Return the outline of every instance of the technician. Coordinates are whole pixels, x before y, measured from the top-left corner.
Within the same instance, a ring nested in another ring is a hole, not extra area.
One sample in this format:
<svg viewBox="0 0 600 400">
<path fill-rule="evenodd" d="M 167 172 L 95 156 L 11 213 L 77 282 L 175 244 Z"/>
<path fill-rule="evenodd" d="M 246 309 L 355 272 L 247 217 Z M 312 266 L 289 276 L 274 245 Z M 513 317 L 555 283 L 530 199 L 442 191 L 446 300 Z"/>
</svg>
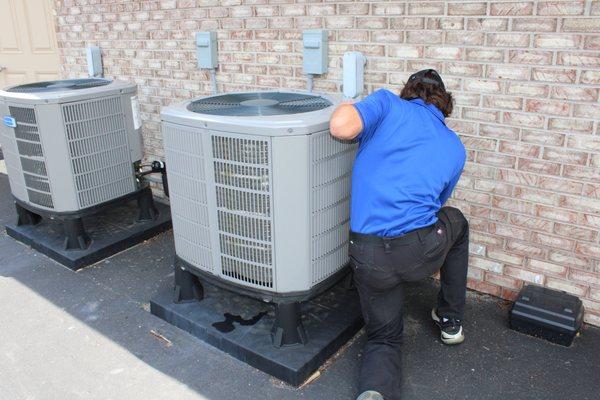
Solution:
<svg viewBox="0 0 600 400">
<path fill-rule="evenodd" d="M 359 145 L 353 169 L 350 226 L 350 257 L 366 326 L 367 342 L 364 350 L 359 382 L 359 400 L 396 400 L 400 398 L 401 366 L 401 339 L 403 328 L 403 311 L 404 283 L 425 279 L 440 270 L 440 289 L 436 305 L 430 315 L 440 328 L 442 342 L 449 345 L 460 343 L 465 339 L 461 323 L 465 301 L 468 263 L 468 223 L 461 211 L 451 207 L 442 207 L 450 196 L 462 172 L 466 157 L 465 149 L 455 132 L 446 126 L 445 119 L 453 110 L 453 99 L 436 70 L 429 69 L 417 72 L 410 77 L 399 96 L 387 90 L 378 90 L 356 104 L 344 103 L 335 110 L 330 122 L 331 134 L 338 139 L 358 141 Z"/>
</svg>

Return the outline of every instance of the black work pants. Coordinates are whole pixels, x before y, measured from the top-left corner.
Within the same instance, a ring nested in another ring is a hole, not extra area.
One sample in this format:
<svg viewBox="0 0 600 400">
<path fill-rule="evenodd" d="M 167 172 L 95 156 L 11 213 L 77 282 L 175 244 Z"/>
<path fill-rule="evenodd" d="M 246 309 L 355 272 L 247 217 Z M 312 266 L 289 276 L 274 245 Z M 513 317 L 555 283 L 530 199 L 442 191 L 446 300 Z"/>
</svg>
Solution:
<svg viewBox="0 0 600 400">
<path fill-rule="evenodd" d="M 367 342 L 364 350 L 359 382 L 359 393 L 368 390 L 374 390 L 380 392 L 386 400 L 399 400 L 401 364 L 400 366 L 401 339 L 403 328 L 403 314 L 404 282 L 413 282 L 430 276 L 439 270 L 441 287 L 437 302 L 438 315 L 446 317 L 462 319 L 465 300 L 468 263 L 468 247 L 469 235 L 468 222 L 460 210 L 450 207 L 442 207 L 438 214 L 438 221 L 433 225 L 413 231 L 397 238 L 385 238 L 354 233 L 350 233 L 350 255 L 355 284 L 358 289 L 367 337 Z"/>
</svg>

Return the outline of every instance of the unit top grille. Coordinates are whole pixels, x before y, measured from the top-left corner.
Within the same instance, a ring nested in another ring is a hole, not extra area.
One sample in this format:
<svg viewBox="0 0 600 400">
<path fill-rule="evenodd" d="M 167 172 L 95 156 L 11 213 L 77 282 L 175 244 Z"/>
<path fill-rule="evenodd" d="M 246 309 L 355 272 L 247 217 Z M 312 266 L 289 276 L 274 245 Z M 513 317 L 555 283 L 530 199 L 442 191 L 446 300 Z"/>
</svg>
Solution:
<svg viewBox="0 0 600 400">
<path fill-rule="evenodd" d="M 330 101 L 320 96 L 298 93 L 274 92 L 253 92 L 249 93 L 229 94 L 215 96 L 196 100 L 190 103 L 187 108 L 190 111 L 201 114 L 207 114 L 225 116 L 270 116 L 296 114 L 321 110 L 333 105 Z"/>
<path fill-rule="evenodd" d="M 72 79 L 40 82 L 20 85 L 6 89 L 7 92 L 24 93 L 34 93 L 57 92 L 62 92 L 104 86 L 110 84 L 112 81 L 108 79 L 89 78 L 87 79 Z"/>
</svg>

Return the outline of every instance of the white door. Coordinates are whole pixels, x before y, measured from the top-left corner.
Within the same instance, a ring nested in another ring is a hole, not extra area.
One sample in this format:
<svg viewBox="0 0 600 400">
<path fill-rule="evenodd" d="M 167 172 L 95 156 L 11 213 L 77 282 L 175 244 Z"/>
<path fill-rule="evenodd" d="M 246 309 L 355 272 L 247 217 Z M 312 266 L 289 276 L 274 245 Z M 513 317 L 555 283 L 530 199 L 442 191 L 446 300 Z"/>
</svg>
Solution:
<svg viewBox="0 0 600 400">
<path fill-rule="evenodd" d="M 0 0 L 0 88 L 11 85 L 30 82 L 57 79 L 59 75 L 60 66 L 51 0 Z"/>
</svg>

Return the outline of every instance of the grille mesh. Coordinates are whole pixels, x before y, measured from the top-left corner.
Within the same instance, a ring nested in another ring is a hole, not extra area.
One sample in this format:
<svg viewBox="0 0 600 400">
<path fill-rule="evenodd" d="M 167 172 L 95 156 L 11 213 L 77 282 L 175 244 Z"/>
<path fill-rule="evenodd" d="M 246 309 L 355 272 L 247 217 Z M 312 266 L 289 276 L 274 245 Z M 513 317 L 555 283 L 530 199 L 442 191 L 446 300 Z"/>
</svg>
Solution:
<svg viewBox="0 0 600 400">
<path fill-rule="evenodd" d="M 111 80 L 103 79 L 75 79 L 51 81 L 38 82 L 16 86 L 11 88 L 7 89 L 8 92 L 25 93 L 60 92 L 84 89 L 107 85 L 111 83 Z M 14 118 L 14 114 L 12 114 Z"/>
<path fill-rule="evenodd" d="M 44 154 L 38 131 L 37 121 L 34 108 L 8 106 L 10 114 L 16 120 L 17 125 L 14 131 L 16 142 L 16 146 L 20 157 L 21 167 L 29 201 L 34 204 L 48 208 L 54 208 L 51 189 L 49 181 L 47 177 L 47 171 L 44 158 Z"/>
<path fill-rule="evenodd" d="M 78 204 L 80 208 L 86 208 L 129 193 L 135 189 L 132 166 L 130 157 L 121 98 L 117 97 L 109 97 L 81 102 L 62 105 L 62 110 L 71 160 L 71 164 L 74 175 L 77 193 Z"/>
<path fill-rule="evenodd" d="M 269 161 L 269 143 L 265 140 L 246 139 L 231 137 L 215 136 L 212 139 L 217 202 L 217 217 L 221 255 L 221 273 L 231 279 L 260 288 L 273 288 L 273 257 L 271 203 Z"/>
<path fill-rule="evenodd" d="M 170 199 L 177 255 L 198 268 L 210 272 L 214 271 L 213 254 L 211 250 L 211 238 L 209 228 L 209 213 L 207 203 L 206 175 L 204 167 L 205 157 L 201 134 L 198 131 L 164 123 L 162 126 L 166 156 L 166 160 L 169 167 L 169 179 Z"/>
<path fill-rule="evenodd" d="M 254 93 L 226 94 L 227 95 L 214 96 L 194 101 L 188 105 L 188 110 L 196 113 L 227 116 L 270 116 L 302 113 L 321 110 L 332 105 L 330 101 L 322 97 L 313 95 L 295 93 L 275 92 L 269 92 L 263 93 L 258 92 Z"/>
<path fill-rule="evenodd" d="M 350 186 L 351 170 L 356 147 L 333 139 L 327 131 L 312 136 L 310 145 L 312 158 L 311 169 L 311 208 L 312 212 L 311 231 L 312 242 L 311 244 L 312 284 L 318 283 L 335 273 L 348 262 L 348 249 L 347 245 L 349 228 Z"/>
</svg>

